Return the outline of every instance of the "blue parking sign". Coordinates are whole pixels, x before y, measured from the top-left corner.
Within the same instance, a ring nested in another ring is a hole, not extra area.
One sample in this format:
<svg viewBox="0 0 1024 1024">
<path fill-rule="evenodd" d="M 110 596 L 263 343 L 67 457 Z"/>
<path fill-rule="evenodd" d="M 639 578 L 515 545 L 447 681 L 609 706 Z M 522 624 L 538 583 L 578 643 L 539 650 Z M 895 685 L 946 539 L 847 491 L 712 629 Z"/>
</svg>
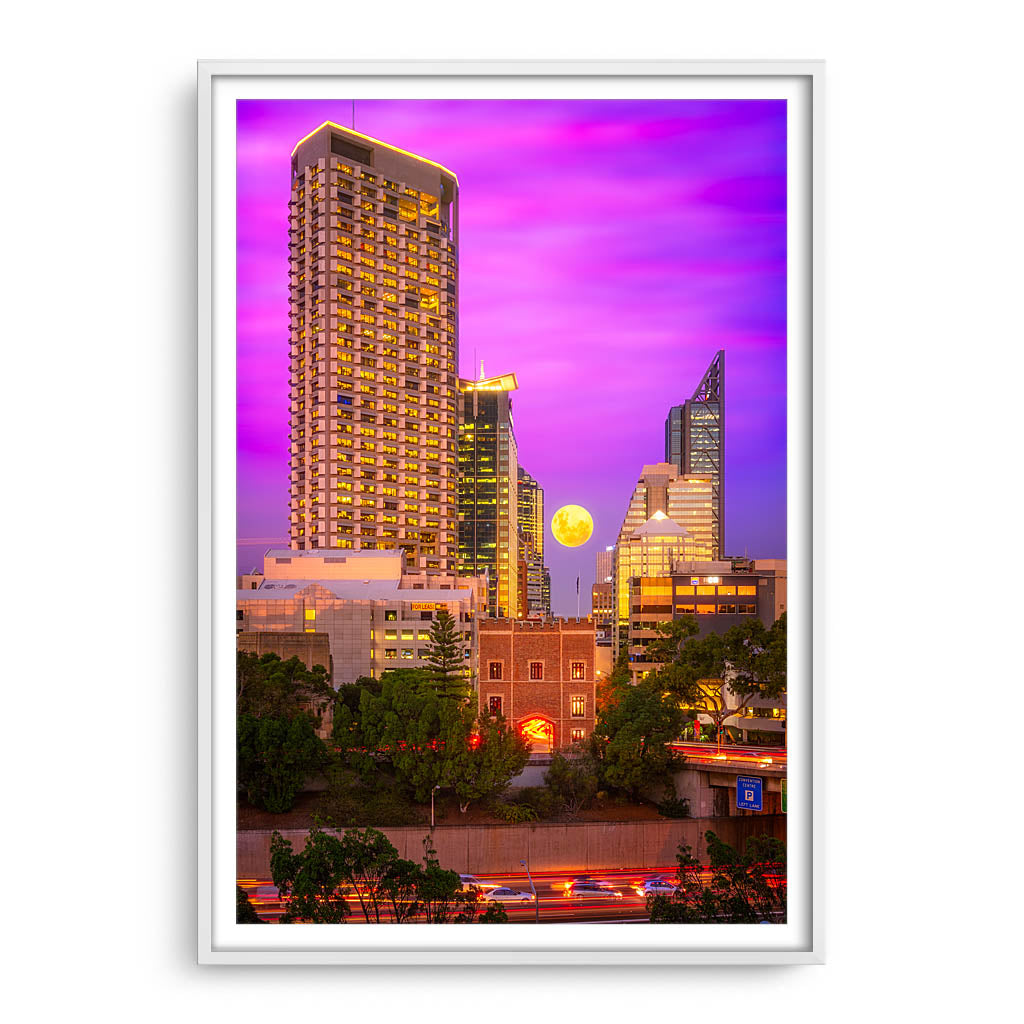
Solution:
<svg viewBox="0 0 1024 1024">
<path fill-rule="evenodd" d="M 738 809 L 762 810 L 762 778 L 738 776 L 736 782 L 737 787 L 736 794 L 736 805 Z"/>
</svg>

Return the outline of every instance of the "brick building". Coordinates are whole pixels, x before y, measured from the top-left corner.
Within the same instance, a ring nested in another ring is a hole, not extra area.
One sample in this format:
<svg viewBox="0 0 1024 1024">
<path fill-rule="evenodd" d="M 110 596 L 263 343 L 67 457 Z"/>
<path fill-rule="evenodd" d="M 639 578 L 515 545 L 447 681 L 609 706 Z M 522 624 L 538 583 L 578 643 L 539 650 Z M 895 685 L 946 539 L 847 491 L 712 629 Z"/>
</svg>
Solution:
<svg viewBox="0 0 1024 1024">
<path fill-rule="evenodd" d="M 593 731 L 595 718 L 595 629 L 592 620 L 569 618 L 527 623 L 510 619 L 487 619 L 479 622 L 479 673 L 478 696 L 481 713 L 501 713 L 531 740 L 535 752 L 543 752 L 585 737 Z"/>
</svg>

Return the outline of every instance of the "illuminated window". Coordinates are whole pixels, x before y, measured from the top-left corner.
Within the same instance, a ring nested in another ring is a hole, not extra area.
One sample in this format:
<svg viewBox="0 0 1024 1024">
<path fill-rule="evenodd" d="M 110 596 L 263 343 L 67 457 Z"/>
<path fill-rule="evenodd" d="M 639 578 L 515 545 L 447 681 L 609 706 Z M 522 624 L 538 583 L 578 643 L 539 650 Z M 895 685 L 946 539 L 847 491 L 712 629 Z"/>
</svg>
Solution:
<svg viewBox="0 0 1024 1024">
<path fill-rule="evenodd" d="M 694 596 L 695 591 L 693 586 L 677 586 L 675 593 L 680 596 Z"/>
<path fill-rule="evenodd" d="M 571 679 L 576 680 L 585 679 L 585 663 L 575 661 L 571 663 Z"/>
<path fill-rule="evenodd" d="M 756 605 L 752 604 L 740 604 L 738 607 L 738 614 L 756 614 Z"/>
<path fill-rule="evenodd" d="M 543 680 L 543 662 L 530 662 L 529 669 L 529 678 L 532 680 Z"/>
<path fill-rule="evenodd" d="M 713 595 L 717 592 L 715 586 L 709 585 L 701 585 L 696 587 L 696 591 L 698 595 Z"/>
<path fill-rule="evenodd" d="M 572 742 L 582 741 L 584 737 L 584 730 L 580 728 L 574 728 L 570 730 L 570 738 Z"/>
<path fill-rule="evenodd" d="M 397 650 L 393 649 L 385 649 L 384 654 L 385 659 L 393 659 L 397 657 Z"/>
<path fill-rule="evenodd" d="M 571 697 L 571 717 L 584 717 L 586 703 L 585 696 L 579 695 L 575 695 Z"/>
<path fill-rule="evenodd" d="M 397 621 L 397 610 L 385 610 L 385 621 Z"/>
<path fill-rule="evenodd" d="M 733 604 L 718 604 L 718 614 L 736 614 L 737 605 Z"/>
<path fill-rule="evenodd" d="M 739 596 L 756 596 L 757 590 L 755 586 L 744 585 L 737 588 L 737 592 Z"/>
<path fill-rule="evenodd" d="M 316 615 L 316 611 L 313 609 L 305 609 L 305 619 L 309 621 L 315 620 Z"/>
<path fill-rule="evenodd" d="M 683 603 L 679 604 L 676 604 L 675 609 L 677 613 L 690 614 L 694 614 L 696 606 L 692 603 Z"/>
<path fill-rule="evenodd" d="M 732 585 L 722 585 L 718 587 L 718 595 L 733 596 L 736 594 L 736 587 Z"/>
<path fill-rule="evenodd" d="M 697 614 L 714 614 L 716 610 L 716 606 L 712 604 L 698 604 L 696 608 Z"/>
<path fill-rule="evenodd" d="M 489 679 L 494 680 L 502 680 L 502 662 L 491 661 L 489 664 Z"/>
<path fill-rule="evenodd" d="M 488 701 L 488 707 L 490 715 L 500 715 L 502 712 L 502 696 L 489 696 Z"/>
</svg>

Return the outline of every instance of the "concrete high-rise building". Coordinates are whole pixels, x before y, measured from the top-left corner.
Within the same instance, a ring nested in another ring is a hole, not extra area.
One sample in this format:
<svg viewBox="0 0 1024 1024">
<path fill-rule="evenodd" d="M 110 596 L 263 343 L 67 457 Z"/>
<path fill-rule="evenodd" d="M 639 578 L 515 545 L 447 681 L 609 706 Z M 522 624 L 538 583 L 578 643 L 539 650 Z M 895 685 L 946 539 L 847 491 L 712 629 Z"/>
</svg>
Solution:
<svg viewBox="0 0 1024 1024">
<path fill-rule="evenodd" d="M 599 585 L 610 582 L 612 578 L 614 570 L 614 546 L 608 546 L 602 551 L 597 551 L 595 562 L 595 584 Z"/>
<path fill-rule="evenodd" d="M 291 321 L 290 350 L 290 548 L 298 549 L 404 550 L 409 570 L 451 574 L 455 568 L 456 486 L 456 441 L 458 181 L 454 173 L 437 163 L 328 121 L 298 142 L 292 154 L 289 243 Z"/>
<path fill-rule="evenodd" d="M 519 592 L 518 456 L 512 416 L 511 394 L 517 387 L 515 374 L 475 380 L 459 379 L 457 569 L 460 575 L 488 577 L 487 613 L 492 617 L 517 618 L 520 609 Z"/>
<path fill-rule="evenodd" d="M 714 558 L 724 558 L 724 530 L 725 526 L 724 489 L 725 393 L 724 350 L 719 350 L 715 356 L 691 397 L 682 404 L 671 408 L 665 424 L 665 461 L 675 466 L 681 475 L 697 474 L 710 477 L 712 492 Z"/>
<path fill-rule="evenodd" d="M 615 549 L 614 588 L 614 614 L 615 646 L 618 651 L 628 626 L 630 581 L 640 576 L 667 576 L 675 559 L 712 560 L 714 547 L 713 532 L 712 482 L 708 476 L 680 475 L 677 467 L 666 462 L 645 466 L 631 498 Z"/>
<path fill-rule="evenodd" d="M 544 557 L 544 492 L 537 482 L 523 467 L 518 466 L 518 523 L 520 546 L 520 561 L 525 564 L 525 576 L 526 594 L 520 596 L 520 604 L 526 615 L 550 615 L 550 583 L 548 577 L 546 598 L 545 593 L 545 578 L 547 570 L 543 563 Z"/>
</svg>

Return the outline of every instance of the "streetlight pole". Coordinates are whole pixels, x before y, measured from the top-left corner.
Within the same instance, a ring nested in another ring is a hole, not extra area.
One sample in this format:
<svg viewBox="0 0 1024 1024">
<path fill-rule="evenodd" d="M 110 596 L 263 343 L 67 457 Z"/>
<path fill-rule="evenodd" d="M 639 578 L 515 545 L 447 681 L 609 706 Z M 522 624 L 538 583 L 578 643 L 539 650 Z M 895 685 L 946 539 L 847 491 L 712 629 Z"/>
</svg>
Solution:
<svg viewBox="0 0 1024 1024">
<path fill-rule="evenodd" d="M 530 885 L 534 896 L 535 908 L 535 915 L 536 923 L 539 923 L 539 898 L 531 876 L 527 862 L 521 859 L 520 864 L 525 867 Z"/>
<path fill-rule="evenodd" d="M 431 830 L 433 830 L 435 826 L 434 805 L 434 795 L 437 790 L 441 788 L 440 785 L 435 785 L 431 791 Z"/>
</svg>

